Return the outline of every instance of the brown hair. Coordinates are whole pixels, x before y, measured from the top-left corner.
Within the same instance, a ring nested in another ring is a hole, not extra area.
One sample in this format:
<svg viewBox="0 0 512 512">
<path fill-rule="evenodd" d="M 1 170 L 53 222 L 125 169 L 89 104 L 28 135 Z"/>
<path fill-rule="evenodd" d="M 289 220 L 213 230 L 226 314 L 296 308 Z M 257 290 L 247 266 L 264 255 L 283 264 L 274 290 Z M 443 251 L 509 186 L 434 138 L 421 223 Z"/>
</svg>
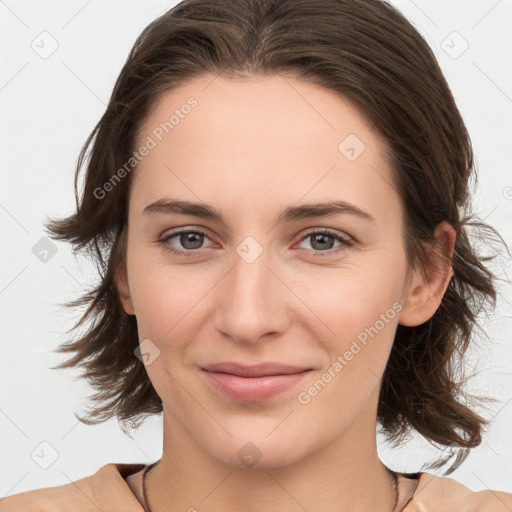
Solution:
<svg viewBox="0 0 512 512">
<path fill-rule="evenodd" d="M 98 404 L 82 422 L 90 425 L 116 417 L 124 424 L 162 411 L 162 402 L 152 386 L 142 362 L 133 354 L 139 343 L 136 318 L 124 313 L 113 278 L 125 260 L 127 203 L 131 172 L 100 199 L 96 193 L 133 154 L 139 131 L 160 96 L 192 78 L 208 72 L 242 78 L 257 74 L 290 74 L 335 91 L 350 99 L 388 143 L 396 188 L 401 198 L 405 221 L 404 238 L 409 268 L 428 268 L 429 260 L 425 247 L 435 244 L 434 229 L 444 219 L 456 229 L 457 238 L 451 262 L 454 274 L 438 309 L 429 321 L 414 327 L 399 326 L 383 378 L 377 417 L 389 440 L 398 444 L 412 428 L 434 443 L 472 448 L 480 444 L 482 428 L 489 422 L 457 399 L 465 397 L 456 364 L 467 349 L 485 300 L 496 304 L 495 276 L 483 263 L 495 257 L 480 257 L 470 243 L 467 229 L 488 230 L 505 243 L 493 227 L 473 220 L 468 186 L 474 170 L 471 141 L 444 76 L 428 44 L 407 19 L 389 3 L 376 0 L 184 0 L 151 23 L 137 39 L 118 78 L 106 110 L 83 146 L 78 161 L 75 179 L 76 213 L 60 220 L 50 220 L 47 230 L 52 238 L 72 242 L 75 253 L 84 249 L 95 258 L 102 279 L 98 286 L 67 306 L 88 306 L 75 329 L 89 321 L 89 329 L 75 340 L 64 344 L 56 351 L 75 355 L 56 368 L 83 367 L 84 375 L 97 390 L 92 399 Z M 87 171 L 80 200 L 78 192 L 78 176 L 84 165 Z"/>
</svg>

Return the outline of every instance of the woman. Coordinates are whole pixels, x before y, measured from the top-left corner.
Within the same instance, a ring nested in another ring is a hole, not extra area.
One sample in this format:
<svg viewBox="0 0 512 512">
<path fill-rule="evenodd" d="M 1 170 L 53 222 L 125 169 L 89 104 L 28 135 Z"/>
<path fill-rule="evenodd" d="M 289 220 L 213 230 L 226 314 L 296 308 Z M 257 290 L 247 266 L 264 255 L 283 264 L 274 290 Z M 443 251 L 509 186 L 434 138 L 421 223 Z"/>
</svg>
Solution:
<svg viewBox="0 0 512 512">
<path fill-rule="evenodd" d="M 377 421 L 396 445 L 411 428 L 441 446 L 478 447 L 486 420 L 462 403 L 451 357 L 466 350 L 476 315 L 473 299 L 495 299 L 494 277 L 472 248 L 466 230 L 470 220 L 468 183 L 473 167 L 470 139 L 445 80 L 427 43 L 398 11 L 379 0 L 245 0 L 240 2 L 187 0 L 158 18 L 140 35 L 118 79 L 107 110 L 81 151 L 78 171 L 91 148 L 82 196 L 75 215 L 48 224 L 53 237 L 90 250 L 98 262 L 103 282 L 79 302 L 90 306 L 77 326 L 91 322 L 88 332 L 60 349 L 76 355 L 59 367 L 82 366 L 96 390 L 97 407 L 83 421 L 90 424 L 116 417 L 131 424 L 163 411 L 164 446 L 162 459 L 150 465 L 108 464 L 92 476 L 66 486 L 25 492 L 5 499 L 0 510 L 66 510 L 123 510 L 322 511 L 509 510 L 512 496 L 503 492 L 473 493 L 456 482 L 421 473 L 405 474 L 392 471 L 379 460 L 375 438 Z"/>
</svg>

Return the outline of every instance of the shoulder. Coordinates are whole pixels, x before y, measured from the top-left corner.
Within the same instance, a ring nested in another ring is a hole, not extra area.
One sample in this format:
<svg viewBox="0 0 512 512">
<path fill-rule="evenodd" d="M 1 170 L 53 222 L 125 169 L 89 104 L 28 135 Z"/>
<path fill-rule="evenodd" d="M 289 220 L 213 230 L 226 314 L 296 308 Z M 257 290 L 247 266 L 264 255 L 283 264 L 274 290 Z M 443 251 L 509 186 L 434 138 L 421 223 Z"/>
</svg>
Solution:
<svg viewBox="0 0 512 512">
<path fill-rule="evenodd" d="M 31 490 L 12 495 L 2 499 L 0 502 L 0 512 L 62 512 L 74 509 L 78 511 L 84 509 L 85 505 L 91 507 L 93 503 L 87 499 L 93 495 L 93 488 L 91 483 L 92 475 L 75 482 L 58 486 Z"/>
<path fill-rule="evenodd" d="M 404 510 L 404 512 L 419 510 L 440 510 L 475 511 L 509 512 L 512 508 L 512 494 L 504 491 L 494 490 L 487 490 L 475 492 L 469 488 L 452 478 L 439 476 L 422 472 L 420 475 L 419 485 L 411 501 L 411 507 Z"/>
<path fill-rule="evenodd" d="M 127 512 L 142 512 L 142 508 L 123 478 L 145 466 L 141 464 L 119 464 L 111 463 L 101 467 L 95 474 L 63 485 L 31 490 L 8 496 L 0 500 L 0 512 L 85 512 L 101 510 L 106 511 L 120 508 Z"/>
</svg>

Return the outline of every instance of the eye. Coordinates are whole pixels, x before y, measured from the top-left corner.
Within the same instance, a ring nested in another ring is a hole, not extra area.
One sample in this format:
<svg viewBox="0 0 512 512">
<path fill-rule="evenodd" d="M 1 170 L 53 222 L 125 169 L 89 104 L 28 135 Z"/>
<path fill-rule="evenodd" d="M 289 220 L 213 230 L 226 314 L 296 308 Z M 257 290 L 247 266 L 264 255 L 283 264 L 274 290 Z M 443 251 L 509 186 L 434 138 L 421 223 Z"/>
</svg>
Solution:
<svg viewBox="0 0 512 512">
<path fill-rule="evenodd" d="M 160 239 L 158 243 L 164 245 L 166 249 L 177 255 L 184 256 L 193 256 L 201 253 L 204 240 L 209 238 L 205 232 L 199 230 L 184 229 L 169 233 Z M 312 249 L 309 249 L 301 247 L 301 250 L 305 250 L 309 253 L 313 252 L 313 256 L 330 256 L 340 252 L 354 243 L 348 238 L 327 229 L 313 231 L 308 233 L 300 239 L 299 244 L 309 239 Z M 178 243 L 182 248 L 176 248 L 173 243 Z M 332 246 L 338 241 L 338 246 Z M 170 242 L 177 238 L 177 242 Z"/>
<path fill-rule="evenodd" d="M 310 232 L 303 237 L 300 241 L 300 243 L 309 240 L 314 252 L 313 251 L 313 256 L 329 256 L 340 252 L 346 248 L 352 246 L 352 241 L 347 237 L 342 236 L 330 230 L 324 229 Z M 333 244 L 337 241 L 339 245 L 333 249 Z"/>
<path fill-rule="evenodd" d="M 185 229 L 178 231 L 169 233 L 162 238 L 158 242 L 164 245 L 169 250 L 175 254 L 188 256 L 199 253 L 197 249 L 201 248 L 205 238 L 208 238 L 205 232 L 194 230 Z M 177 241 L 185 250 L 173 247 L 170 240 L 177 238 Z"/>
</svg>

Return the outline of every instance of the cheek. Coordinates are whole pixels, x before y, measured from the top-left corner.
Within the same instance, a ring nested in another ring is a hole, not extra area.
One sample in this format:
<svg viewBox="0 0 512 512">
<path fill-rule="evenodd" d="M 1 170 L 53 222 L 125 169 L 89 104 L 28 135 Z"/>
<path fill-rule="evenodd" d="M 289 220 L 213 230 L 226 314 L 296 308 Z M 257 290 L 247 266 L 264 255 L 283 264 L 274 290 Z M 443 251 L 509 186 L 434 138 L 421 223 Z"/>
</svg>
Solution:
<svg viewBox="0 0 512 512">
<path fill-rule="evenodd" d="M 311 327 L 316 324 L 337 339 L 355 336 L 366 328 L 374 324 L 384 315 L 389 319 L 393 319 L 400 306 L 396 304 L 401 298 L 400 294 L 402 278 L 398 265 L 393 273 L 388 269 L 374 265 L 362 265 L 357 268 L 344 268 L 332 269 L 330 273 L 307 278 L 307 282 L 313 284 L 306 286 L 297 281 L 295 287 L 297 294 L 315 315 L 312 316 Z M 380 321 L 378 325 L 382 327 Z"/>
<path fill-rule="evenodd" d="M 149 337 L 161 350 L 174 351 L 180 349 L 180 339 L 185 344 L 186 340 L 193 336 L 192 330 L 201 326 L 203 322 L 197 315 L 201 313 L 200 303 L 204 298 L 207 291 L 214 283 L 209 285 L 208 270 L 202 271 L 192 265 L 171 265 L 156 251 L 149 251 L 135 248 L 129 261 L 129 272 L 130 290 L 137 320 L 140 341 Z"/>
<path fill-rule="evenodd" d="M 335 433 L 339 431 L 339 422 L 341 417 L 345 423 L 359 415 L 369 400 L 376 400 L 376 391 L 381 382 L 393 343 L 401 305 L 396 299 L 398 286 L 378 272 L 369 272 L 358 274 L 347 273 L 336 279 L 331 279 L 321 292 L 317 289 L 309 291 L 308 302 L 312 310 L 319 313 L 320 320 L 316 318 L 309 323 L 309 329 L 318 345 L 326 355 L 325 364 L 312 381 L 300 389 L 301 393 L 297 398 L 309 418 L 325 414 L 325 409 L 330 411 L 329 418 L 323 428 Z"/>
<path fill-rule="evenodd" d="M 376 383 L 384 371 L 394 339 L 399 316 L 402 306 L 400 302 L 402 281 L 401 255 L 397 253 L 386 258 L 382 253 L 370 265 L 369 258 L 363 265 L 334 269 L 327 275 L 318 275 L 313 281 L 315 286 L 302 287 L 304 301 L 315 315 L 306 314 L 308 328 L 328 356 L 330 366 L 341 357 L 344 377 L 336 382 L 360 379 L 364 371 L 367 378 Z M 334 368 L 330 370 L 338 375 Z"/>
<path fill-rule="evenodd" d="M 174 328 L 193 306 L 196 294 L 188 286 L 185 290 L 179 277 L 172 279 L 163 273 L 148 273 L 135 282 L 134 291 L 134 306 L 139 328 L 145 332 L 147 337 L 163 338 L 165 334 Z"/>
</svg>

